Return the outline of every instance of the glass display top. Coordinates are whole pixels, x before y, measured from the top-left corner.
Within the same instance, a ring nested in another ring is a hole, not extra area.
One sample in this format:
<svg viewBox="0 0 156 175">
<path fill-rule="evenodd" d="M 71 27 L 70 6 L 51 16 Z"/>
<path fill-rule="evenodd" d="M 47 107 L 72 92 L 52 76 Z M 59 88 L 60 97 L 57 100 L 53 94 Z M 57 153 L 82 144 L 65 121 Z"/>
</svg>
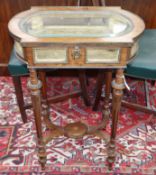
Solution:
<svg viewBox="0 0 156 175">
<path fill-rule="evenodd" d="M 133 24 L 130 20 L 130 19 L 125 16 L 124 15 L 117 12 L 112 11 L 114 10 L 94 11 L 48 11 L 44 10 L 42 11 L 38 11 L 33 13 L 26 17 L 21 18 L 19 25 L 20 29 L 25 33 L 35 37 L 43 38 L 50 37 L 106 37 L 114 37 L 121 36 L 130 32 L 133 28 Z"/>
</svg>

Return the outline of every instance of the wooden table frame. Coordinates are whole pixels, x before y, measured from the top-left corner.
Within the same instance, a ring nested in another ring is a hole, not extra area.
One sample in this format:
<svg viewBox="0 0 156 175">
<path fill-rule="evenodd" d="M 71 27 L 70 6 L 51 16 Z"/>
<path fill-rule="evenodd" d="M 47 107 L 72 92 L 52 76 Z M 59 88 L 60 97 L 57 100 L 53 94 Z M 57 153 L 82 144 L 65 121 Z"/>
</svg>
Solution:
<svg viewBox="0 0 156 175">
<path fill-rule="evenodd" d="M 134 44 L 137 40 L 145 28 L 144 23 L 139 17 L 118 7 L 53 7 L 35 7 L 30 10 L 17 15 L 10 21 L 9 26 L 9 30 L 11 34 L 15 41 L 20 42 L 23 48 L 24 52 L 24 56 L 28 62 L 28 66 L 30 73 L 30 78 L 28 84 L 31 91 L 32 101 L 34 112 L 36 128 L 37 132 L 38 144 L 38 151 L 39 161 L 43 169 L 45 169 L 46 161 L 46 152 L 45 145 L 49 140 L 49 138 L 43 138 L 42 127 L 42 122 L 41 117 L 43 114 L 47 126 L 51 129 L 55 136 L 59 135 L 63 132 L 62 128 L 57 127 L 50 122 L 49 117 L 48 104 L 47 99 L 43 96 L 44 104 L 42 109 L 40 89 L 43 83 L 38 79 L 36 70 L 40 68 L 80 68 L 84 69 L 89 68 L 98 68 L 110 70 L 112 69 L 116 69 L 116 78 L 112 81 L 113 92 L 112 115 L 112 122 L 110 142 L 108 150 L 108 156 L 109 168 L 111 169 L 113 163 L 115 159 L 115 142 L 116 134 L 118 119 L 118 114 L 120 110 L 124 86 L 124 75 L 123 71 L 127 64 L 127 61 L 129 60 L 131 51 Z M 116 12 L 121 13 L 134 22 L 133 30 L 126 34 L 125 35 L 113 38 L 84 38 L 80 37 L 64 38 L 36 38 L 25 33 L 21 31 L 21 30 L 18 26 L 19 21 L 24 17 L 32 13 L 36 12 L 42 10 L 59 10 L 61 11 L 72 10 L 76 11 L 81 10 L 99 10 L 97 11 L 106 10 L 112 10 Z M 69 59 L 67 64 L 54 64 L 38 63 L 40 64 L 34 62 L 34 56 L 33 52 L 34 48 L 39 48 L 54 47 L 55 45 L 64 46 L 68 48 L 68 59 Z M 92 48 L 96 47 L 109 48 L 113 49 L 118 48 L 120 49 L 120 58 L 118 63 L 106 63 L 88 64 L 85 62 L 86 56 L 86 50 L 87 46 Z M 110 114 L 109 105 L 109 97 L 110 93 L 109 88 L 106 91 L 106 97 L 104 103 L 104 111 L 103 109 L 104 120 L 103 127 L 105 127 L 104 124 L 108 119 Z M 73 61 L 72 54 L 74 50 L 77 45 L 79 46 L 81 55 L 79 61 Z M 85 135 L 85 128 L 81 123 L 80 127 L 84 132 L 80 133 Z M 109 80 L 110 75 L 108 70 L 107 77 Z M 110 84 L 110 82 L 107 83 Z"/>
</svg>

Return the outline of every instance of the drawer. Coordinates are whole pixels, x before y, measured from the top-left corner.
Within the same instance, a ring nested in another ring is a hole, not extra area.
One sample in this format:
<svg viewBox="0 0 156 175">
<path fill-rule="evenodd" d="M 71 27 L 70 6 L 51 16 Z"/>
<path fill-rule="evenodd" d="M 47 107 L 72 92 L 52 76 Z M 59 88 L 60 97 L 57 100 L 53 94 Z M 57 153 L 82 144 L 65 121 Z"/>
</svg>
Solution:
<svg viewBox="0 0 156 175">
<path fill-rule="evenodd" d="M 33 48 L 33 62 L 34 66 L 39 67 L 48 67 L 67 68 L 71 67 L 75 68 L 82 67 L 90 67 L 92 68 L 93 66 L 98 67 L 112 66 L 113 67 L 123 65 L 121 57 L 121 53 L 120 48 L 108 48 L 100 46 L 95 46 L 79 45 L 67 45 L 63 44 L 65 45 L 55 45 L 53 46 Z M 27 61 L 25 57 L 24 59 L 23 49 L 20 43 L 19 42 L 15 42 L 14 49 L 15 47 L 16 53 L 24 60 L 22 61 Z M 128 62 L 136 53 L 138 49 L 138 42 L 136 42 L 131 49 L 130 54 L 130 58 L 127 59 Z"/>
</svg>

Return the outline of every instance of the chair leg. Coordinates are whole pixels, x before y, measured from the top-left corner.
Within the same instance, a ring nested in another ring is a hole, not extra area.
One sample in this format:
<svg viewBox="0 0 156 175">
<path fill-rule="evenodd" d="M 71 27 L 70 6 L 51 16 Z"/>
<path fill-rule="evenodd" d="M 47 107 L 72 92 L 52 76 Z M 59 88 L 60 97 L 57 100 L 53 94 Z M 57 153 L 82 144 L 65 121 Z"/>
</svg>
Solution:
<svg viewBox="0 0 156 175">
<path fill-rule="evenodd" d="M 21 115 L 23 122 L 26 123 L 27 122 L 27 118 L 24 106 L 24 102 L 22 89 L 20 77 L 18 76 L 14 76 L 12 77 L 15 89 L 15 93 L 16 95 L 17 101 Z"/>
<path fill-rule="evenodd" d="M 146 79 L 144 82 L 144 83 L 145 97 L 147 109 L 148 107 L 150 110 L 150 102 L 149 91 Z"/>
<path fill-rule="evenodd" d="M 96 92 L 95 99 L 94 103 L 93 108 L 94 111 L 98 110 L 98 106 L 100 102 L 102 91 L 103 82 L 104 76 L 105 74 L 105 93 L 104 104 L 105 112 L 106 110 L 109 114 L 108 110 L 109 112 L 109 102 L 111 90 L 112 75 L 112 71 L 109 70 L 105 72 L 102 70 L 100 70 L 98 74 L 97 83 Z"/>
<path fill-rule="evenodd" d="M 147 113 L 156 115 L 156 111 L 152 109 L 150 109 L 148 94 L 147 89 L 146 80 L 145 83 L 145 93 L 147 106 L 143 106 L 135 103 L 128 102 L 124 100 L 122 100 L 122 106 L 133 109 L 139 111 Z M 97 82 L 97 89 L 96 93 L 95 100 L 93 107 L 93 111 L 94 110 L 96 111 L 98 108 L 99 103 L 101 98 L 102 90 L 103 80 L 104 72 L 100 71 L 98 75 Z M 111 74 L 113 73 L 107 73 L 106 82 L 105 82 L 106 84 L 105 97 L 107 96 L 107 100 L 108 99 L 108 95 L 109 97 L 111 87 L 110 87 L 112 75 Z M 107 101 L 106 99 L 105 103 L 108 104 L 108 100 Z"/>
<path fill-rule="evenodd" d="M 155 84 L 155 80 L 152 80 L 151 83 L 152 86 L 156 85 Z"/>
<path fill-rule="evenodd" d="M 150 109 L 150 106 L 148 93 L 148 89 L 146 80 L 145 79 L 144 84 L 146 102 L 146 106 L 141 105 L 139 104 L 128 102 L 124 100 L 122 100 L 122 106 L 124 106 L 128 108 L 143 112 L 150 114 L 152 114 L 156 115 L 156 111 L 152 109 Z"/>
<path fill-rule="evenodd" d="M 134 103 L 128 102 L 124 100 L 122 100 L 122 106 L 132 109 L 143 112 L 150 114 L 152 114 L 156 115 L 156 111 L 153 110 L 141 105 Z"/>
<path fill-rule="evenodd" d="M 87 82 L 86 77 L 85 70 L 80 70 L 78 71 L 80 84 L 83 98 L 86 105 L 86 106 L 90 106 L 91 105 L 90 102 L 87 90 Z"/>
<path fill-rule="evenodd" d="M 95 100 L 93 106 L 93 110 L 96 111 L 97 111 L 98 107 L 98 106 L 100 102 L 102 91 L 103 82 L 104 78 L 104 71 L 102 70 L 100 70 L 98 74 L 97 81 L 96 89 Z"/>
</svg>

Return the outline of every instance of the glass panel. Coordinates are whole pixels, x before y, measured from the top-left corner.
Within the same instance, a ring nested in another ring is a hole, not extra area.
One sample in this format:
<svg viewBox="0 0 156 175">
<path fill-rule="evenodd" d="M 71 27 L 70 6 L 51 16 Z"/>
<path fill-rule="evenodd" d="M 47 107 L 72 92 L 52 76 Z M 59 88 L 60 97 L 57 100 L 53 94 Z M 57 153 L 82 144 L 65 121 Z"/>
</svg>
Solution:
<svg viewBox="0 0 156 175">
<path fill-rule="evenodd" d="M 66 57 L 67 53 L 66 55 L 67 49 L 65 48 L 45 48 L 47 49 L 43 48 L 35 48 L 33 51 L 34 55 L 34 59 L 35 63 L 67 63 L 67 55 Z"/>
<path fill-rule="evenodd" d="M 38 37 L 92 37 L 111 37 L 120 36 L 125 34 L 131 31 L 133 27 L 132 22 L 127 18 L 119 13 L 115 12 L 111 10 L 106 10 L 104 11 L 42 11 L 34 13 L 27 17 L 22 19 L 19 24 L 20 27 L 22 31 L 33 36 Z"/>
<path fill-rule="evenodd" d="M 119 61 L 119 51 L 121 50 L 117 49 L 106 49 L 100 48 L 102 49 L 98 48 L 87 48 L 87 59 L 86 63 L 118 63 Z"/>
</svg>

